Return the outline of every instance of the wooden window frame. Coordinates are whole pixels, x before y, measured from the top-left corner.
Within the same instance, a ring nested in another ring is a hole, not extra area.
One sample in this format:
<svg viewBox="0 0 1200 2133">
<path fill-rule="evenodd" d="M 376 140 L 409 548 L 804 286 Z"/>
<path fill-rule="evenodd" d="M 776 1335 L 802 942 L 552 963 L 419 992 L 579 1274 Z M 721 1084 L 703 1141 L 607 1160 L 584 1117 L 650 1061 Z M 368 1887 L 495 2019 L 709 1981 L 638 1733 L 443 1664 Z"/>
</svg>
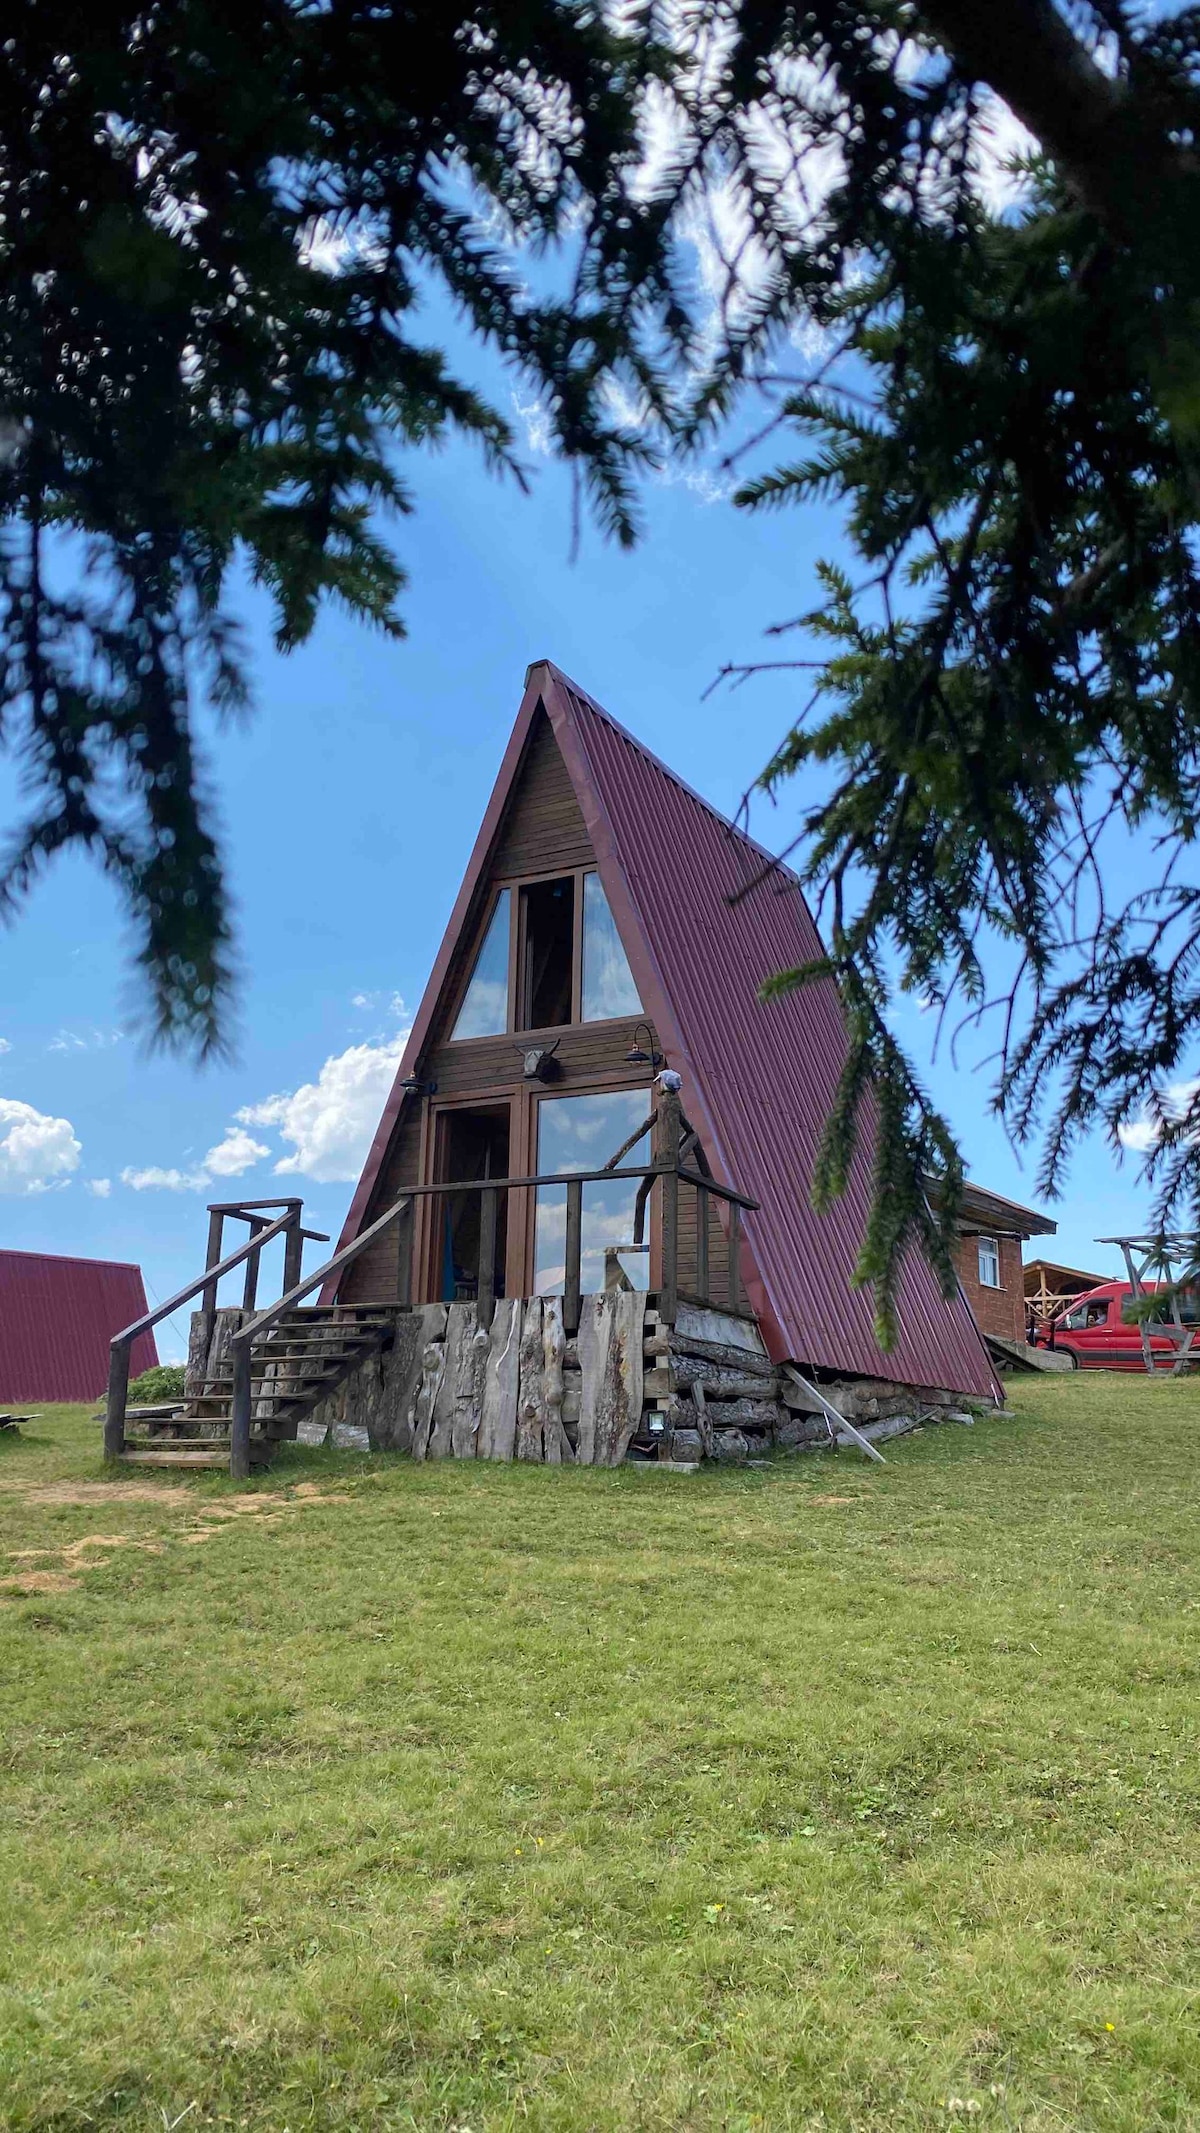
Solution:
<svg viewBox="0 0 1200 2133">
<path fill-rule="evenodd" d="M 510 1176 L 534 1176 L 537 1171 L 539 1104 L 556 1098 L 638 1092 L 644 1085 L 630 1081 L 624 1064 L 606 1073 L 591 1075 L 583 1083 L 556 1090 L 539 1084 L 500 1085 L 459 1095 L 432 1098 L 426 1106 L 422 1132 L 419 1175 L 427 1182 L 434 1182 L 446 1116 L 456 1111 L 496 1111 L 509 1106 Z M 533 1295 L 535 1248 L 536 1188 L 510 1196 L 505 1259 L 506 1294 L 527 1299 Z M 413 1241 L 414 1300 L 435 1301 L 441 1288 L 442 1227 L 438 1217 L 440 1195 L 422 1195 L 418 1198 Z M 648 1216 L 648 1286 L 655 1292 L 661 1284 L 661 1260 L 657 1193 L 651 1194 Z M 649 1141 L 627 1159 L 649 1161 Z M 645 1084 L 647 1111 L 653 1106 L 652 1089 Z"/>
<path fill-rule="evenodd" d="M 597 1028 L 631 1020 L 630 1014 L 582 1020 L 585 879 L 601 871 L 595 863 L 570 868 L 552 867 L 536 872 L 498 878 L 491 883 L 481 921 L 473 935 L 471 952 L 459 990 L 452 1003 L 451 1029 L 460 1012 L 502 891 L 509 890 L 511 898 L 506 1030 L 485 1036 L 457 1038 L 449 1036 L 444 1040 L 457 1046 L 494 1043 L 501 1034 L 523 1042 L 559 1035 L 566 1029 Z M 566 1023 L 537 1028 L 520 1026 L 517 1017 L 522 998 L 526 934 L 524 889 L 548 882 L 569 879 L 574 883 L 571 1001 L 571 1017 Z"/>
<path fill-rule="evenodd" d="M 537 1173 L 540 1109 L 542 1103 L 571 1098 L 611 1094 L 638 1093 L 644 1085 L 629 1081 L 627 1069 L 623 1072 L 614 1069 L 609 1075 L 590 1077 L 586 1084 L 578 1087 L 573 1080 L 567 1088 L 537 1087 L 524 1090 L 528 1108 L 524 1144 L 529 1160 L 527 1176 Z M 661 1285 L 659 1202 L 657 1191 L 652 1189 L 647 1212 L 647 1239 L 649 1245 L 647 1280 L 648 1289 L 656 1292 Z M 535 1277 L 536 1230 L 536 1191 L 520 1196 L 528 1200 L 522 1296 L 532 1297 Z M 625 1160 L 630 1165 L 650 1160 L 650 1134 Z M 647 1112 L 653 1107 L 653 1089 L 645 1084 Z"/>
</svg>

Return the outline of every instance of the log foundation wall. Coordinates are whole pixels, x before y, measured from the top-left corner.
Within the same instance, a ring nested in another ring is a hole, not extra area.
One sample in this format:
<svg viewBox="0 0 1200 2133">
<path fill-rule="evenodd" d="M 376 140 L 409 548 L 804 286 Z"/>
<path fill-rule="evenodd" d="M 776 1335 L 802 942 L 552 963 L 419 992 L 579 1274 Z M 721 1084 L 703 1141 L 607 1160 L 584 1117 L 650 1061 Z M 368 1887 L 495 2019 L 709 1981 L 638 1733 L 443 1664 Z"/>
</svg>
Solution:
<svg viewBox="0 0 1200 2133">
<path fill-rule="evenodd" d="M 691 1465 L 708 1458 L 739 1462 L 774 1449 L 800 1450 L 828 1445 L 831 1432 L 817 1401 L 769 1360 L 754 1322 L 697 1306 L 681 1305 L 674 1328 L 661 1327 L 652 1304 L 637 1292 L 614 1291 L 584 1297 L 578 1333 L 567 1338 L 558 1297 L 499 1301 L 489 1328 L 480 1327 L 472 1302 L 428 1305 L 400 1314 L 393 1348 L 361 1367 L 313 1411 L 302 1431 L 308 1442 L 331 1430 L 339 1442 L 353 1441 L 348 1433 L 364 1431 L 371 1448 L 403 1451 L 418 1459 L 450 1457 L 614 1466 L 631 1457 Z M 827 1379 L 820 1390 L 857 1427 L 885 1426 L 889 1435 L 962 1406 L 958 1396 L 931 1388 L 906 1388 L 884 1381 Z"/>
</svg>

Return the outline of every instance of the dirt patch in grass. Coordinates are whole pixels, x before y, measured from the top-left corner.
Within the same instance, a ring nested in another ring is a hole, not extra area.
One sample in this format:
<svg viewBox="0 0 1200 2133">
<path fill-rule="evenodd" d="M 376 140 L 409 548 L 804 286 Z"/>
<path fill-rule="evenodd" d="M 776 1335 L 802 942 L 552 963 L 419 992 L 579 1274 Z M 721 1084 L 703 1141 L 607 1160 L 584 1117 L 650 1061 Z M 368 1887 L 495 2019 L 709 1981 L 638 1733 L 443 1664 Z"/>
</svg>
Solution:
<svg viewBox="0 0 1200 2133">
<path fill-rule="evenodd" d="M 64 1592 L 76 1589 L 80 1579 L 62 1573 L 46 1571 L 32 1571 L 0 1578 L 0 1593 L 10 1597 L 20 1597 L 42 1593 Z"/>
<path fill-rule="evenodd" d="M 57 1484 L 31 1488 L 15 1482 L 3 1483 L 5 1492 L 21 1494 L 28 1503 L 41 1506 L 87 1506 L 100 1502 L 111 1504 L 132 1501 L 187 1504 L 188 1496 L 178 1485 L 91 1483 L 86 1482 Z"/>
</svg>

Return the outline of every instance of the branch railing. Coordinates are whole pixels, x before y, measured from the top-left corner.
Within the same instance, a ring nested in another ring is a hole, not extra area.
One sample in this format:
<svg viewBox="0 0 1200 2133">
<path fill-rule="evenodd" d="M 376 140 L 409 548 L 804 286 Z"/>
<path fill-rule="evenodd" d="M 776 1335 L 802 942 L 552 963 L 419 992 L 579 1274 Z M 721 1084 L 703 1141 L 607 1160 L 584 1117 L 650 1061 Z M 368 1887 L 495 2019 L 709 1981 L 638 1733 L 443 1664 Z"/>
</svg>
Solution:
<svg viewBox="0 0 1200 2133">
<path fill-rule="evenodd" d="M 329 1241 L 327 1234 L 303 1227 L 301 1199 L 295 1198 L 211 1204 L 205 1271 L 200 1277 L 114 1336 L 110 1343 L 110 1359 L 104 1430 L 104 1457 L 117 1459 L 124 1449 L 130 1361 L 133 1342 L 199 1294 L 208 1329 L 215 1313 L 218 1285 L 225 1276 L 244 1264 L 243 1309 L 255 1308 L 262 1251 L 278 1236 L 285 1237 L 283 1279 L 285 1289 L 294 1285 L 300 1274 L 305 1241 Z M 224 1223 L 229 1219 L 245 1220 L 250 1226 L 249 1240 L 235 1251 L 223 1256 Z M 267 1212 L 274 1207 L 284 1210 L 272 1220 Z"/>
<path fill-rule="evenodd" d="M 514 1177 L 453 1180 L 410 1187 L 349 1244 L 236 1331 L 230 1342 L 233 1382 L 229 1471 L 237 1479 L 249 1474 L 253 1389 L 252 1350 L 311 1294 L 333 1282 L 394 1224 L 398 1225 L 397 1297 L 402 1307 L 411 1300 L 415 1205 L 418 1200 L 478 1193 L 480 1197 L 479 1264 L 475 1310 L 480 1324 L 491 1325 L 496 1303 L 495 1264 L 501 1194 L 558 1187 L 566 1188 L 563 1312 L 565 1332 L 573 1336 L 580 1322 L 584 1186 L 626 1180 L 638 1182 L 634 1243 L 641 1246 L 646 1205 L 656 1181 L 661 1191 L 659 1314 L 662 1324 L 674 1325 L 679 1298 L 679 1185 L 684 1182 L 697 1193 L 697 1302 L 709 1302 L 709 1213 L 712 1200 L 727 1206 L 728 1308 L 740 1309 L 740 1224 L 743 1211 L 756 1211 L 758 1203 L 683 1163 L 679 1149 L 679 1106 L 668 1096 L 620 1155 L 650 1128 L 656 1133 L 654 1155 L 650 1164 Z"/>
</svg>

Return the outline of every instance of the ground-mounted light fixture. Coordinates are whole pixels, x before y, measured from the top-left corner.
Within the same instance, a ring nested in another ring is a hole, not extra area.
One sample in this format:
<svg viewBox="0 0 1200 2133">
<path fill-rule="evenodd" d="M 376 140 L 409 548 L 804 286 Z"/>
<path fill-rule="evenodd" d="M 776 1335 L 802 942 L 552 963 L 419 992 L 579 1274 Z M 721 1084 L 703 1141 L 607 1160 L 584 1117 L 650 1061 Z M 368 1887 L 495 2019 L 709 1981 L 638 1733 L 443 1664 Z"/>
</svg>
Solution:
<svg viewBox="0 0 1200 2133">
<path fill-rule="evenodd" d="M 638 1023 L 635 1027 L 632 1044 L 625 1056 L 628 1064 L 649 1066 L 652 1073 L 657 1072 L 664 1062 L 664 1055 L 657 1050 L 649 1024 L 643 1021 Z M 644 1032 L 645 1046 L 639 1044 L 639 1037 Z"/>
</svg>

